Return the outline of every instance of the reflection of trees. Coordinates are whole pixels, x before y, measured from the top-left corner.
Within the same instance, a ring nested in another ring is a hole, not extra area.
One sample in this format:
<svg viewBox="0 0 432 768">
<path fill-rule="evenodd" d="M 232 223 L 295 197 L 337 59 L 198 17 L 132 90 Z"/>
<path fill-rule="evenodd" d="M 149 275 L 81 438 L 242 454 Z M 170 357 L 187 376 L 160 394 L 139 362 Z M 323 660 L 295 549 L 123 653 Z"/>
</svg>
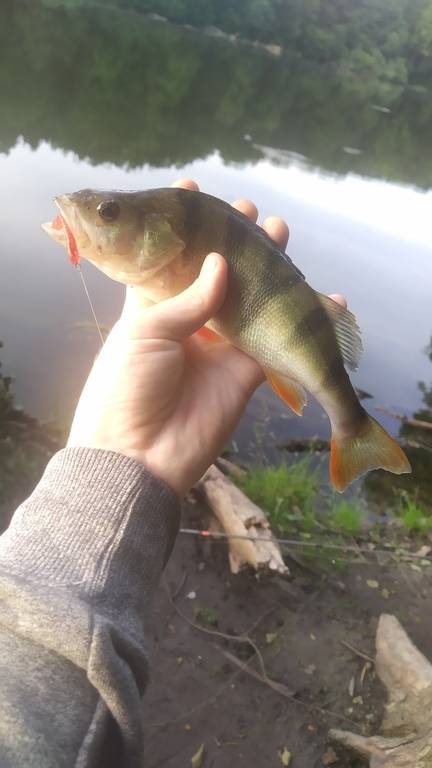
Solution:
<svg viewBox="0 0 432 768">
<path fill-rule="evenodd" d="M 45 8 L 30 4 L 24 9 L 8 0 L 0 7 L 0 46 L 3 61 L 0 70 L 0 100 L 3 108 L 0 124 L 0 149 L 7 150 L 20 134 L 33 146 L 43 139 L 97 162 L 107 161 L 129 165 L 184 163 L 218 149 L 226 161 L 256 160 L 262 154 L 255 144 L 298 152 L 322 167 L 340 173 L 351 171 L 412 182 L 425 186 L 432 185 L 432 164 L 424 161 L 431 153 L 432 102 L 424 93 L 380 82 L 371 74 L 363 78 L 348 73 L 343 76 L 292 64 L 286 58 L 276 59 L 257 51 L 176 29 L 167 24 L 153 24 L 133 14 Z M 341 149 L 347 145 L 365 150 L 357 157 L 345 155 Z M 384 102 L 392 111 L 387 115 L 372 107 Z M 253 136 L 253 143 L 243 139 L 246 134 Z"/>
<path fill-rule="evenodd" d="M 432 8 L 429 0 L 327 0 L 144 0 L 109 0 L 105 5 L 126 9 L 131 8 L 146 12 L 155 12 L 175 22 L 203 27 L 215 25 L 229 33 L 266 42 L 277 42 L 319 64 L 336 63 L 346 68 L 354 67 L 364 73 L 402 79 L 411 71 L 414 64 L 418 66 L 432 55 Z M 90 0 L 41 0 L 45 5 L 75 7 L 88 5 Z"/>
</svg>

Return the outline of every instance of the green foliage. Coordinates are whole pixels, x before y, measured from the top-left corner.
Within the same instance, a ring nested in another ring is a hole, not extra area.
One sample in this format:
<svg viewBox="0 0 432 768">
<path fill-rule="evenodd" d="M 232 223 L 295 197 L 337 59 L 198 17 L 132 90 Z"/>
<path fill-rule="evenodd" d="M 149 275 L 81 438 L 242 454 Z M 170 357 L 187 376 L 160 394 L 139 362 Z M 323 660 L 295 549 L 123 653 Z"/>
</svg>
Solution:
<svg viewBox="0 0 432 768">
<path fill-rule="evenodd" d="M 392 69 L 385 66 L 393 57 L 406 59 L 409 64 L 418 64 L 420 60 L 427 60 L 432 54 L 432 8 L 430 0 L 361 0 L 346 2 L 339 0 L 147 0 L 109 0 L 106 7 L 131 8 L 143 12 L 153 12 L 174 22 L 202 27 L 215 26 L 227 33 L 264 42 L 276 42 L 317 63 L 342 63 L 356 51 L 370 54 L 369 63 L 381 57 L 382 75 L 386 76 Z M 88 5 L 93 4 L 85 0 L 42 0 L 50 6 L 62 3 L 68 7 Z"/>
<path fill-rule="evenodd" d="M 57 446 L 54 439 L 42 430 L 37 421 L 26 414 L 15 406 L 11 386 L 11 379 L 2 374 L 0 362 L 0 531 L 6 527 L 14 507 L 28 495 L 41 475 L 45 465 Z"/>
<path fill-rule="evenodd" d="M 417 52 L 419 55 L 425 58 L 432 58 L 432 5 L 430 2 L 422 4 L 414 23 L 414 39 Z"/>
<path fill-rule="evenodd" d="M 241 488 L 256 504 L 266 510 L 273 525 L 280 533 L 285 533 L 300 524 L 307 531 L 315 526 L 315 517 L 312 506 L 317 492 L 318 483 L 317 472 L 312 470 L 309 460 L 305 459 L 290 466 L 282 464 L 278 467 L 259 467 L 249 470 L 246 476 L 238 481 Z"/>
<path fill-rule="evenodd" d="M 218 622 L 218 613 L 214 609 L 210 608 L 203 607 L 197 609 L 195 613 L 197 619 L 204 624 L 211 626 L 217 626 Z"/>
<path fill-rule="evenodd" d="M 92 9 L 84 0 L 78 9 L 74 0 L 46 0 L 47 6 L 7 2 L 0 5 L 0 43 L 3 65 L 0 69 L 0 101 L 3 110 L 0 125 L 0 151 L 7 151 L 21 135 L 33 147 L 45 140 L 97 163 L 108 162 L 128 166 L 184 164 L 218 150 L 226 162 L 256 161 L 265 154 L 264 146 L 299 152 L 321 168 L 344 174 L 353 170 L 364 175 L 392 178 L 431 187 L 432 164 L 418 161 L 431 155 L 432 100 L 400 84 L 421 72 L 425 82 L 432 66 L 393 39 L 388 55 L 368 44 L 367 24 L 360 37 L 366 41 L 363 47 L 356 42 L 360 35 L 348 34 L 345 14 L 323 9 L 320 2 L 281 4 L 277 16 L 289 37 L 289 53 L 279 59 L 249 46 L 238 45 L 167 24 L 151 22 L 140 14 L 103 6 Z M 166 10 L 173 7 L 182 22 L 195 14 L 193 23 L 220 24 L 221 13 L 232 25 L 249 22 L 245 4 L 223 2 L 213 3 L 166 0 Z M 256 2 L 262 24 L 269 24 L 277 4 Z M 346 145 L 362 148 L 364 153 L 353 159 L 341 150 Z M 137 2 L 137 8 L 163 12 L 157 3 Z M 392 112 L 385 115 L 371 108 L 371 104 L 385 104 Z M 311 68 L 301 57 L 324 66 Z M 245 140 L 246 133 L 253 137 L 253 142 Z M 282 23 L 289 8 L 289 21 Z"/>
<path fill-rule="evenodd" d="M 318 470 L 313 470 L 307 458 L 289 466 L 284 464 L 277 467 L 257 467 L 249 470 L 247 474 L 237 482 L 248 497 L 267 512 L 273 527 L 281 534 L 294 530 L 308 533 L 318 528 L 329 532 L 353 535 L 358 534 L 364 527 L 366 512 L 359 502 L 345 499 L 334 503 L 334 499 L 318 496 Z M 321 514 L 316 511 L 319 502 Z"/>
<path fill-rule="evenodd" d="M 331 508 L 325 521 L 327 525 L 333 529 L 342 533 L 354 535 L 359 533 L 363 528 L 365 520 L 365 511 L 359 504 L 353 501 L 343 500 Z"/>
<path fill-rule="evenodd" d="M 403 498 L 398 514 L 398 516 L 406 529 L 410 532 L 416 532 L 425 533 L 432 530 L 432 516 L 427 515 L 426 511 L 407 495 L 406 494 Z"/>
</svg>

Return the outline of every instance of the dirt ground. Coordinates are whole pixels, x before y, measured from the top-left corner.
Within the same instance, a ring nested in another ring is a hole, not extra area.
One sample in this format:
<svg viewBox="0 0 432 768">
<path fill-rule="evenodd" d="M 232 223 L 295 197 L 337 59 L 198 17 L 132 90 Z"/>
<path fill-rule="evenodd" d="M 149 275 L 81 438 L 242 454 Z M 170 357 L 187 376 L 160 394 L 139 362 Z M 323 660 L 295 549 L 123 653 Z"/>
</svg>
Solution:
<svg viewBox="0 0 432 768">
<path fill-rule="evenodd" d="M 396 615 L 419 648 L 432 660 L 432 613 L 430 609 L 431 575 L 408 565 L 368 563 L 323 566 L 313 561 L 301 564 L 286 557 L 291 570 L 291 577 L 257 578 L 253 573 L 230 575 L 225 544 L 180 534 L 154 605 L 154 621 L 149 633 L 152 679 L 145 701 L 147 768 L 225 768 L 242 765 L 252 768 L 271 768 L 283 765 L 281 753 L 291 753 L 290 768 L 356 768 L 364 764 L 330 744 L 327 737 L 329 728 L 344 728 L 368 735 L 379 730 L 385 698 L 384 689 L 375 676 L 373 666 L 342 643 L 347 642 L 367 656 L 374 656 L 374 641 L 378 618 L 382 612 Z M 195 629 L 175 609 L 208 629 L 234 635 L 248 633 L 261 651 L 268 677 L 285 685 L 293 697 L 288 698 L 239 669 L 223 653 L 227 651 L 258 670 L 256 654 L 249 643 L 229 640 Z M 202 526 L 201 513 L 197 506 L 184 509 L 183 525 Z M 204 760 L 190 762 L 204 743 Z M 218 624 L 204 623 L 210 619 Z"/>
</svg>

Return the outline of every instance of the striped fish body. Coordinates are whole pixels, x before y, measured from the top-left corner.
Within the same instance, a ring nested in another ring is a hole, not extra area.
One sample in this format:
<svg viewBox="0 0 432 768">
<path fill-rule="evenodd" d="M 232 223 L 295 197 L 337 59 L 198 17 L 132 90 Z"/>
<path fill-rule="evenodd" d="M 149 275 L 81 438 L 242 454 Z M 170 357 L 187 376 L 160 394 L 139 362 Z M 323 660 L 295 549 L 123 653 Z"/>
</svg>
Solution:
<svg viewBox="0 0 432 768">
<path fill-rule="evenodd" d="M 361 343 L 353 315 L 311 288 L 288 256 L 282 252 L 263 230 L 231 206 L 212 196 L 187 190 L 167 188 L 156 192 L 169 208 L 173 197 L 180 202 L 176 232 L 186 246 L 180 255 L 148 282 L 147 287 L 155 300 L 181 292 L 198 275 L 206 254 L 215 251 L 223 254 L 228 264 L 229 274 L 227 295 L 221 312 L 208 326 L 256 359 L 264 369 L 277 390 L 279 375 L 285 378 L 279 384 L 279 396 L 283 390 L 292 407 L 299 412 L 306 400 L 300 384 L 313 394 L 324 407 L 332 423 L 354 433 L 365 416 L 346 371 L 340 344 L 346 349 L 348 363 L 354 369 L 361 350 Z M 334 317 L 341 317 L 341 327 L 340 343 L 336 335 Z"/>
<path fill-rule="evenodd" d="M 258 226 L 223 201 L 206 194 L 182 189 L 167 188 L 140 192 L 96 192 L 88 190 L 57 198 L 65 232 L 58 229 L 54 236 L 63 243 L 67 233 L 69 253 L 71 237 L 74 251 L 87 258 L 111 277 L 124 283 L 141 286 L 149 297 L 156 301 L 175 295 L 191 284 L 198 275 L 206 254 L 213 251 L 223 254 L 228 264 L 228 285 L 226 299 L 220 312 L 208 325 L 214 331 L 253 357 L 263 368 L 274 390 L 299 415 L 306 401 L 305 388 L 317 398 L 328 414 L 332 427 L 331 479 L 337 489 L 342 490 L 357 476 L 372 468 L 382 467 L 397 473 L 410 471 L 409 463 L 397 443 L 364 411 L 352 387 L 345 365 L 355 370 L 361 351 L 361 342 L 354 316 L 335 302 L 312 289 L 294 264 Z"/>
</svg>

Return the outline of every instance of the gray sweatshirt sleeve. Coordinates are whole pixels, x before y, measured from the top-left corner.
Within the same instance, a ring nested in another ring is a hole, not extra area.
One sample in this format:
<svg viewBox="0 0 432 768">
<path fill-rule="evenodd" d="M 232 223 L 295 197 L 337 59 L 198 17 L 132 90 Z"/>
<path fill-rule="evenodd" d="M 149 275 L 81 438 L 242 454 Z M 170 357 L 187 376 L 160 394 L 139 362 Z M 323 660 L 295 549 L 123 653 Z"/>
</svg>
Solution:
<svg viewBox="0 0 432 768">
<path fill-rule="evenodd" d="M 143 742 L 141 700 L 148 678 L 145 637 L 151 599 L 173 545 L 179 524 L 180 503 L 173 491 L 133 459 L 112 452 L 92 449 L 68 448 L 54 455 L 34 493 L 17 509 L 9 528 L 0 539 L 0 765 L 4 768 L 34 766 L 46 768 L 110 766 L 130 768 L 142 765 Z"/>
</svg>

